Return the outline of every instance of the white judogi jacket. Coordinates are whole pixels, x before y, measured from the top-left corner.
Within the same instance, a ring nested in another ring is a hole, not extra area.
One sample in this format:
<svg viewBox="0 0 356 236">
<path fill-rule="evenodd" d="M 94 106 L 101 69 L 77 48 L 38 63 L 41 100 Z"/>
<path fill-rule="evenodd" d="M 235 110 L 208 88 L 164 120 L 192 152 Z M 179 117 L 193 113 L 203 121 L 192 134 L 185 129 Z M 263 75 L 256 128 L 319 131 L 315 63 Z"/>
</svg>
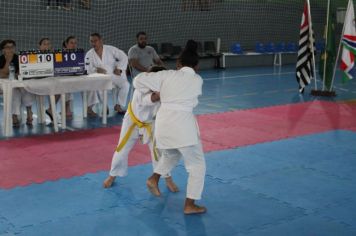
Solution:
<svg viewBox="0 0 356 236">
<path fill-rule="evenodd" d="M 136 89 L 133 94 L 132 100 L 131 102 L 132 110 L 135 115 L 141 122 L 150 123 L 153 121 L 156 114 L 160 105 L 160 102 L 152 102 L 151 98 L 151 94 L 152 92 L 148 90 L 142 90 Z"/>
<path fill-rule="evenodd" d="M 142 122 L 147 123 L 151 123 L 152 125 L 152 130 L 154 130 L 154 120 L 157 112 L 160 105 L 160 102 L 152 102 L 151 97 L 151 91 L 146 89 L 136 89 L 133 94 L 132 100 L 131 103 L 132 110 L 136 118 Z M 148 142 L 150 137 L 145 128 L 141 128 L 140 130 L 139 128 L 139 134 L 143 136 L 142 143 L 146 143 Z M 125 114 L 124 120 L 127 119 L 131 119 L 127 111 Z"/>
<path fill-rule="evenodd" d="M 140 128 L 136 126 L 123 147 L 119 151 L 115 151 L 113 156 L 110 173 L 111 176 L 126 176 L 128 172 L 128 157 L 130 152 L 139 138 L 142 137 L 142 143 L 147 143 L 150 149 L 152 160 L 152 162 L 154 169 L 157 164 L 154 153 L 152 140 L 148 133 L 146 128 Z M 142 122 L 154 124 L 153 120 L 159 106 L 159 102 L 152 103 L 151 98 L 151 91 L 146 89 L 144 90 L 135 90 L 133 96 L 131 103 L 132 112 L 133 112 L 136 118 Z M 130 128 L 134 123 L 130 115 L 128 110 L 124 117 L 121 130 L 120 137 L 118 145 L 121 144 Z"/>
<path fill-rule="evenodd" d="M 126 102 L 129 91 L 130 86 L 127 80 L 126 71 L 128 63 L 128 59 L 125 53 L 121 50 L 115 47 L 107 45 L 103 45 L 103 53 L 101 59 L 92 47 L 86 54 L 85 59 L 85 66 L 88 74 L 96 73 L 98 67 L 102 68 L 106 70 L 106 74 L 111 75 L 112 80 L 114 87 L 118 88 L 117 99 L 117 103 L 122 107 L 126 106 Z M 95 104 L 102 100 L 102 93 L 94 91 L 88 91 L 88 107 Z M 122 72 L 120 76 L 113 74 L 115 68 L 120 69 Z"/>
<path fill-rule="evenodd" d="M 134 81 L 133 84 L 136 89 L 147 89 L 160 92 L 160 96 L 161 106 L 158 111 L 155 124 L 155 136 L 158 148 L 163 149 L 171 149 L 197 145 L 199 138 L 199 128 L 194 115 L 193 114 L 193 109 L 198 103 L 198 96 L 202 94 L 202 88 L 203 80 L 191 67 L 184 67 L 179 70 L 169 70 L 152 73 L 142 73 L 137 76 Z"/>
<path fill-rule="evenodd" d="M 121 50 L 113 46 L 107 45 L 103 45 L 103 51 L 102 58 L 99 57 L 95 51 L 94 48 L 90 49 L 86 54 L 85 59 L 85 64 L 88 74 L 96 73 L 96 68 L 98 67 L 102 68 L 106 70 L 107 74 L 112 75 L 114 76 L 112 77 L 120 77 L 112 73 L 117 68 L 121 70 L 122 71 L 121 76 L 125 78 L 126 78 L 126 71 L 128 63 L 128 59 L 125 53 Z"/>
</svg>

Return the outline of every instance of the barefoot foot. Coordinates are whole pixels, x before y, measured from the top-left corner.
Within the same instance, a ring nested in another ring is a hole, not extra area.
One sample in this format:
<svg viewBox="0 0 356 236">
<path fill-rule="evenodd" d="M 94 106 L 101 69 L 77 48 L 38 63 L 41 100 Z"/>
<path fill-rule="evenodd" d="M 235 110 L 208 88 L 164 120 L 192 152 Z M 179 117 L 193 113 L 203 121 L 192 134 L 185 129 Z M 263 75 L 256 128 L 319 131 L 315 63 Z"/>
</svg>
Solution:
<svg viewBox="0 0 356 236">
<path fill-rule="evenodd" d="M 173 180 L 171 176 L 166 178 L 165 177 L 166 183 L 166 185 L 168 189 L 172 192 L 179 192 L 179 188 L 177 186 L 173 181 Z"/>
<path fill-rule="evenodd" d="M 184 214 L 202 214 L 206 212 L 207 210 L 207 208 L 203 206 L 193 205 L 194 206 L 189 206 L 184 208 Z"/>
<path fill-rule="evenodd" d="M 186 198 L 184 209 L 184 214 L 190 215 L 191 214 L 202 214 L 206 212 L 207 210 L 207 208 L 203 206 L 196 205 L 194 199 Z"/>
<path fill-rule="evenodd" d="M 108 177 L 107 177 L 103 183 L 103 187 L 106 188 L 110 188 L 115 180 L 115 177 L 114 176 L 110 176 Z"/>
<path fill-rule="evenodd" d="M 148 189 L 151 193 L 152 195 L 157 196 L 157 197 L 161 195 L 160 191 L 158 187 L 158 183 L 152 180 L 151 179 L 151 178 L 147 180 L 146 183 Z"/>
</svg>

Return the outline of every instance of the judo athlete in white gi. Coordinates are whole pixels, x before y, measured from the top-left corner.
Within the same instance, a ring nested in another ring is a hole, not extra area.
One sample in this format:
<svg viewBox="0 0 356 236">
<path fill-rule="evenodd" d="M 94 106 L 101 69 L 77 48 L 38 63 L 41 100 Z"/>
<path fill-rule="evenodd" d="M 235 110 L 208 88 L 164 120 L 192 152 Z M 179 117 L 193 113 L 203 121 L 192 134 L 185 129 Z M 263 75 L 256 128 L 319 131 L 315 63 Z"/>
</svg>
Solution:
<svg viewBox="0 0 356 236">
<path fill-rule="evenodd" d="M 156 73 L 141 73 L 135 79 L 133 84 L 136 89 L 147 89 L 160 92 L 161 105 L 157 113 L 155 125 L 155 137 L 158 149 L 162 152 L 162 156 L 158 164 L 154 170 L 154 174 L 147 180 L 147 186 L 153 195 L 158 196 L 161 194 L 158 187 L 160 176 L 165 176 L 175 167 L 181 158 L 183 158 L 186 169 L 189 175 L 188 180 L 186 197 L 184 209 L 184 214 L 194 214 L 206 212 L 206 207 L 195 205 L 195 200 L 201 199 L 204 183 L 206 167 L 204 156 L 200 139 L 199 128 L 192 109 L 198 104 L 198 96 L 202 94 L 202 88 L 203 80 L 195 71 L 197 68 L 199 58 L 196 52 L 189 50 L 185 50 L 179 57 L 177 62 L 178 70 L 161 71 Z"/>
<path fill-rule="evenodd" d="M 113 85 L 118 89 L 117 98 L 118 104 L 115 105 L 114 109 L 116 112 L 124 114 L 125 112 L 123 109 L 126 105 L 128 95 L 130 86 L 127 80 L 126 73 L 128 63 L 128 59 L 126 54 L 121 50 L 115 47 L 108 45 L 104 45 L 101 35 L 97 33 L 93 33 L 90 37 L 90 43 L 92 47 L 86 54 L 85 59 L 85 63 L 86 69 L 88 74 L 97 73 L 107 74 L 112 76 Z M 101 92 L 97 91 L 88 92 L 88 117 L 95 117 L 96 113 L 92 109 L 93 106 L 103 100 L 103 96 Z"/>
<path fill-rule="evenodd" d="M 128 155 L 140 137 L 143 143 L 148 144 L 152 159 L 153 169 L 157 164 L 157 162 L 160 157 L 159 153 L 154 147 L 153 137 L 154 119 L 157 111 L 160 105 L 159 98 L 159 94 L 146 89 L 138 90 L 138 89 L 134 91 L 132 100 L 124 117 L 123 121 L 118 145 L 114 154 L 109 175 L 103 184 L 104 188 L 108 188 L 111 187 L 117 175 L 118 176 L 122 177 L 127 175 L 128 171 Z M 171 176 L 168 174 L 165 176 L 167 188 L 172 192 L 179 192 L 178 188 L 173 181 Z M 150 70 L 154 72 L 166 69 L 162 67 L 154 67 Z"/>
</svg>

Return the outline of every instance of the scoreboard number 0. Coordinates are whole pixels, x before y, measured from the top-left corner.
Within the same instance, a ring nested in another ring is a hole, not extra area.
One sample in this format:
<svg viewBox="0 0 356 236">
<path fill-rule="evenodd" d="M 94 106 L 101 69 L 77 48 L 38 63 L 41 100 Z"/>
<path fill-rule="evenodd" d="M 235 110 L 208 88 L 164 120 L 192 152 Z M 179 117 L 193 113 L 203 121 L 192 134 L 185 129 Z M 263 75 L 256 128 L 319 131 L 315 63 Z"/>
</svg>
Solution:
<svg viewBox="0 0 356 236">
<path fill-rule="evenodd" d="M 28 56 L 26 55 L 21 55 L 20 58 L 20 62 L 23 64 L 27 64 L 28 62 Z"/>
</svg>

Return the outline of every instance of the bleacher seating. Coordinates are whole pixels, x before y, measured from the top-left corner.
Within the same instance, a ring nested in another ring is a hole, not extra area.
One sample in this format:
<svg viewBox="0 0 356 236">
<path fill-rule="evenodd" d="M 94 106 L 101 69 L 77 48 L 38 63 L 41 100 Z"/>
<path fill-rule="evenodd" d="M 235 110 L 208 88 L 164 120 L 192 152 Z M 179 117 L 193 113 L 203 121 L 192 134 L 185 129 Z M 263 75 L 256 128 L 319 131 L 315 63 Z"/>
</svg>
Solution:
<svg viewBox="0 0 356 236">
<path fill-rule="evenodd" d="M 215 60 L 215 68 L 220 68 L 220 59 L 222 55 L 221 53 L 217 53 L 216 50 L 215 42 L 211 41 L 205 41 L 203 45 L 201 42 L 197 41 L 198 46 L 197 51 L 198 54 L 200 59 L 208 59 L 210 58 Z M 176 60 L 181 52 L 182 52 L 182 47 L 180 46 L 174 45 L 171 43 L 162 43 L 161 46 L 161 50 L 159 54 L 161 59 L 164 61 Z M 204 48 L 203 50 L 203 46 L 204 44 Z"/>
<path fill-rule="evenodd" d="M 212 41 L 205 41 L 204 44 L 204 52 L 209 55 L 212 55 L 216 53 L 215 43 Z"/>
<path fill-rule="evenodd" d="M 274 43 L 270 42 L 264 45 L 264 49 L 265 53 L 275 53 L 275 47 Z"/>
<path fill-rule="evenodd" d="M 295 54 L 298 50 L 296 43 L 292 42 L 287 43 L 281 42 L 277 43 L 269 42 L 265 44 L 261 42 L 256 42 L 254 50 L 247 51 L 243 50 L 240 44 L 239 43 L 235 43 L 231 46 L 230 51 L 231 52 L 223 52 L 222 55 L 222 67 L 225 68 L 226 64 L 226 57 L 235 56 L 251 56 L 268 55 L 272 55 L 273 57 L 273 64 L 271 65 L 277 66 L 281 66 L 282 64 L 282 54 Z"/>
<path fill-rule="evenodd" d="M 153 47 L 158 54 L 159 54 L 159 50 L 158 45 L 157 43 L 151 43 L 153 44 L 149 44 L 149 46 Z"/>
<path fill-rule="evenodd" d="M 231 47 L 231 52 L 237 54 L 243 54 L 243 51 L 241 46 L 240 43 L 234 43 Z"/>
<path fill-rule="evenodd" d="M 298 50 L 297 44 L 293 42 L 289 42 L 288 44 L 287 42 L 286 48 L 286 52 L 297 52 Z"/>
<path fill-rule="evenodd" d="M 171 43 L 162 43 L 161 46 L 161 51 L 160 55 L 161 59 L 168 59 L 172 57 L 174 48 L 173 49 L 173 44 Z"/>
<path fill-rule="evenodd" d="M 275 52 L 285 52 L 286 50 L 286 46 L 284 42 L 280 42 L 276 44 L 275 48 Z"/>
<path fill-rule="evenodd" d="M 202 43 L 199 41 L 197 41 L 197 51 L 198 55 L 202 58 L 206 56 L 203 49 Z"/>
<path fill-rule="evenodd" d="M 263 43 L 259 42 L 257 42 L 255 46 L 255 52 L 260 53 L 265 53 L 265 48 Z"/>
<path fill-rule="evenodd" d="M 172 57 L 173 59 L 177 59 L 179 55 L 182 51 L 182 47 L 180 46 L 173 46 L 173 50 Z"/>
</svg>

